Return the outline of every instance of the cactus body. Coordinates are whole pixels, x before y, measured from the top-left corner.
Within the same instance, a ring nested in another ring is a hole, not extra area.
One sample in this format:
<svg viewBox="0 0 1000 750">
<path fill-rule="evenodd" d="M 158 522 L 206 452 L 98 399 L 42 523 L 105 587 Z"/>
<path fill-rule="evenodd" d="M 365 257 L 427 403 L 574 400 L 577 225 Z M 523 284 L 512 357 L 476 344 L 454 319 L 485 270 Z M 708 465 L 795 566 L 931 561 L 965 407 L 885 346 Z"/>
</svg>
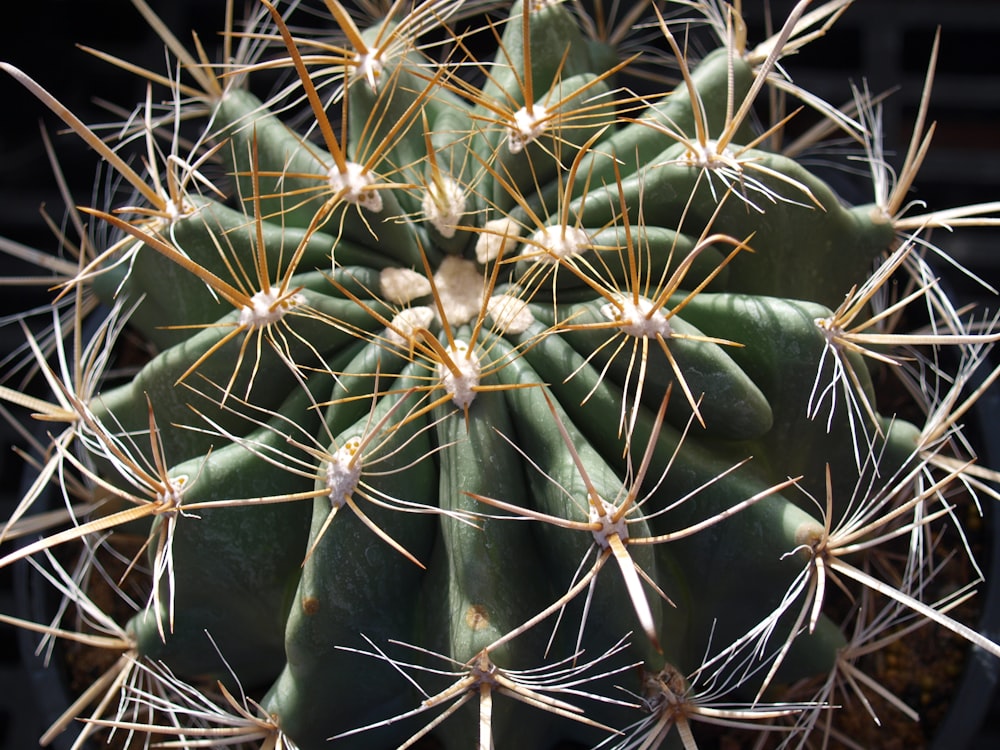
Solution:
<svg viewBox="0 0 1000 750">
<path fill-rule="evenodd" d="M 835 673 L 856 643 L 852 623 L 834 605 L 825 571 L 865 553 L 861 541 L 921 533 L 920 514 L 940 510 L 922 483 L 942 466 L 920 427 L 882 412 L 871 371 L 904 339 L 854 337 L 842 304 L 900 252 L 894 218 L 881 206 L 849 206 L 802 164 L 757 139 L 749 118 L 732 119 L 761 76 L 778 76 L 734 45 L 688 61 L 689 81 L 646 98 L 616 85 L 622 71 L 597 54 L 567 4 L 516 2 L 505 20 L 482 32 L 499 47 L 493 57 L 462 65 L 465 43 L 434 13 L 453 55 L 431 60 L 399 17 L 357 32 L 342 11 L 336 20 L 350 41 L 369 46 L 325 65 L 267 3 L 261 27 L 283 50 L 300 105 L 318 127 L 301 132 L 287 123 L 283 98 L 263 100 L 234 84 L 200 103 L 210 111 L 204 142 L 219 144 L 229 199 L 191 195 L 186 215 L 158 224 L 99 214 L 132 236 L 128 264 L 105 259 L 101 296 L 139 301 L 133 325 L 162 350 L 129 381 L 94 398 L 82 427 L 97 462 L 73 461 L 93 485 L 113 484 L 123 452 L 167 478 L 187 477 L 175 504 L 146 519 L 153 570 L 168 538 L 170 572 L 154 578 L 150 603 L 127 624 L 136 660 L 161 660 L 175 681 L 220 680 L 230 696 L 245 690 L 267 747 L 396 746 L 414 737 L 446 748 L 547 747 L 637 741 L 662 704 L 648 690 L 672 670 L 710 682 L 754 719 L 759 698 L 786 700 L 778 689 Z M 828 705 L 825 697 L 789 693 L 796 707 L 762 719 L 792 722 Z M 869 294 L 851 310 L 870 317 L 885 302 Z M 900 589 L 919 606 L 925 594 L 908 580 Z M 854 522 L 864 530 L 838 541 L 836 534 Z M 124 437 L 152 432 L 150 444 Z"/>
</svg>

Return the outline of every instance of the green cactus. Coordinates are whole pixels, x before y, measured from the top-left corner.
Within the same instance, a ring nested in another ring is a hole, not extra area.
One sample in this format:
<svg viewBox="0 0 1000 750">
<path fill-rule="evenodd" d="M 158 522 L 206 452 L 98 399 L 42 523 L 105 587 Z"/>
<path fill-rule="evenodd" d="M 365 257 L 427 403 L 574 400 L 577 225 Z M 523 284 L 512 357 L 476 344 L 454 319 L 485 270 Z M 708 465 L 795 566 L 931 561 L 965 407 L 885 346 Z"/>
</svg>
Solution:
<svg viewBox="0 0 1000 750">
<path fill-rule="evenodd" d="M 148 100 L 132 122 L 149 155 L 138 171 L 22 72 L 4 66 L 91 144 L 137 192 L 135 200 L 81 210 L 115 235 L 67 271 L 62 299 L 74 329 L 57 317 L 53 348 L 29 334 L 31 354 L 52 392 L 52 402 L 5 387 L 0 395 L 67 427 L 52 436 L 40 478 L 4 529 L 4 539 L 34 532 L 29 511 L 49 479 L 76 499 L 70 523 L 5 554 L 0 567 L 86 540 L 89 564 L 55 581 L 104 638 L 18 620 L 18 624 L 123 654 L 94 690 L 85 731 L 167 735 L 188 746 L 335 747 L 658 747 L 670 740 L 694 749 L 693 720 L 784 730 L 795 744 L 828 730 L 816 717 L 851 697 L 885 690 L 857 678 L 859 655 L 916 616 L 999 656 L 1000 646 L 947 614 L 960 594 L 931 595 L 940 562 L 928 542 L 942 524 L 958 522 L 950 492 L 959 486 L 993 495 L 993 472 L 970 466 L 956 419 L 961 391 L 998 333 L 993 322 L 960 318 L 929 273 L 919 250 L 933 226 L 987 222 L 997 204 L 909 217 L 900 210 L 921 158 L 915 154 L 891 191 L 876 187 L 870 205 L 848 206 L 826 182 L 779 148 L 783 120 L 760 131 L 749 114 L 768 87 L 795 90 L 776 64 L 841 9 L 830 3 L 808 17 L 801 2 L 775 37 L 749 51 L 739 13 L 725 4 L 679 4 L 704 11 L 724 44 L 700 60 L 682 51 L 655 3 L 646 15 L 681 83 L 644 94 L 624 84 L 646 58 L 620 58 L 616 35 L 588 36 L 596 24 L 562 2 L 517 2 L 471 37 L 458 22 L 463 3 L 426 0 L 365 25 L 335 0 L 325 2 L 336 43 L 290 31 L 297 16 L 262 0 L 234 57 L 215 67 L 165 37 L 184 72 L 163 115 Z M 82 594 L 98 569 L 93 551 L 136 533 L 147 539 L 120 586 L 145 583 L 145 597 L 130 618 L 110 618 Z M 154 352 L 123 382 L 104 372 L 126 323 Z M 835 125 L 875 150 L 873 113 L 863 96 L 855 119 L 800 93 Z M 877 382 L 888 374 L 921 395 L 913 422 L 885 411 Z M 282 93 L 262 100 L 251 92 L 258 73 L 276 67 L 289 73 Z M 946 346 L 959 352 L 960 366 L 944 391 L 930 379 Z M 157 140 L 177 127 L 195 146 L 185 159 L 176 139 L 162 165 Z M 933 315 L 931 334 L 898 328 L 903 311 Z M 102 333 L 83 344 L 81 320 L 107 314 Z M 484 59 L 473 51 L 484 38 L 496 51 Z"/>
</svg>

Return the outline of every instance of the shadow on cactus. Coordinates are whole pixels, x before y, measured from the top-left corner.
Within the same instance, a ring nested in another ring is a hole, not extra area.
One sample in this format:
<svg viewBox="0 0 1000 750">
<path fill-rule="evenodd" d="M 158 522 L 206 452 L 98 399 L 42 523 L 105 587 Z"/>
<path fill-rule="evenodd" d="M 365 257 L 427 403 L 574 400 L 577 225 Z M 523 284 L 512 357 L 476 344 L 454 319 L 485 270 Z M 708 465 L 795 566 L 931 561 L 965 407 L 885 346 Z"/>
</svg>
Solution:
<svg viewBox="0 0 1000 750">
<path fill-rule="evenodd" d="M 818 38 L 850 3 L 798 4 L 775 35 L 751 50 L 739 11 L 721 2 L 642 4 L 616 24 L 599 4 L 553 2 L 364 4 L 368 16 L 324 0 L 322 31 L 304 31 L 305 8 L 259 0 L 242 27 L 227 17 L 220 59 L 185 47 L 137 0 L 175 60 L 163 74 L 103 56 L 149 80 L 150 93 L 113 138 L 89 129 L 24 72 L 3 66 L 92 147 L 132 192 L 71 214 L 77 258 L 32 253 L 59 292 L 51 326 L 27 325 L 24 370 L 48 388 L 2 386 L 0 396 L 47 424 L 33 451 L 41 474 L 4 528 L 1 565 L 34 564 L 65 600 L 53 622 L 3 621 L 108 651 L 109 667 L 46 737 L 81 717 L 84 737 L 111 731 L 136 747 L 156 736 L 171 746 L 314 747 L 528 747 L 693 748 L 705 722 L 760 733 L 774 745 L 811 746 L 837 734 L 838 706 L 877 695 L 911 719 L 917 715 L 857 661 L 921 624 L 946 630 L 998 658 L 1000 645 L 949 614 L 981 581 L 939 592 L 950 565 L 934 548 L 945 527 L 961 539 L 967 504 L 997 499 L 995 472 L 978 465 L 962 433 L 962 417 L 983 391 L 966 388 L 1000 334 L 989 315 L 956 310 L 930 270 L 932 228 L 995 224 L 1000 202 L 915 215 L 906 200 L 930 140 L 925 99 L 905 166 L 894 178 L 880 151 L 877 101 L 864 91 L 843 111 L 800 89 L 782 72 L 781 59 Z M 871 203 L 851 206 L 797 157 L 818 142 L 780 147 L 790 117 L 770 115 L 767 99 L 798 101 L 834 132 L 854 139 L 871 168 Z M 149 352 L 125 378 L 114 369 L 124 329 Z M 122 602 L 112 615 L 88 597 L 92 582 L 104 577 Z M 710 29 L 720 46 L 699 58 L 685 39 L 693 25 Z M 886 411 L 885 381 L 911 396 L 908 417 Z M 97 552 L 118 549 L 125 572 L 109 577 Z M 38 518 L 42 498 L 54 489 L 66 507 Z M 256 80 L 283 81 L 261 96 Z"/>
</svg>

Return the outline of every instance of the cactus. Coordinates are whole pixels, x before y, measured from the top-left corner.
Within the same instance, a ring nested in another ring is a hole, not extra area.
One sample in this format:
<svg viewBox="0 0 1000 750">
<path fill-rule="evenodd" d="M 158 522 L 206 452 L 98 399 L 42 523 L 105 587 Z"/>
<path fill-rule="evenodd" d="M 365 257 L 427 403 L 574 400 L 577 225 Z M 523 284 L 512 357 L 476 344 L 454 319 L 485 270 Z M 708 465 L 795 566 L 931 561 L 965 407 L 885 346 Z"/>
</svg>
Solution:
<svg viewBox="0 0 1000 750">
<path fill-rule="evenodd" d="M 865 91 L 843 112 L 796 88 L 778 62 L 823 32 L 848 3 L 798 4 L 775 35 L 752 49 L 736 4 L 681 2 L 683 23 L 644 3 L 610 29 L 599 5 L 519 1 L 479 26 L 465 14 L 484 5 L 427 0 L 363 21 L 335 0 L 324 3 L 334 40 L 295 31 L 296 8 L 260 0 L 240 35 L 229 18 L 219 64 L 161 31 L 178 68 L 171 75 L 138 70 L 169 97 L 140 103 L 122 133 L 144 147 L 141 167 L 71 114 L 25 72 L 3 65 L 92 146 L 135 193 L 80 212 L 110 239 L 83 243 L 78 261 L 50 260 L 60 292 L 48 335 L 28 332 L 29 361 L 52 395 L 4 386 L 1 395 L 47 421 L 39 477 L 4 528 L 1 567 L 29 559 L 77 611 L 78 626 L 4 620 L 110 652 L 115 659 L 69 716 L 87 717 L 84 736 L 110 730 L 137 746 L 157 735 L 185 746 L 326 747 L 617 747 L 697 746 L 695 722 L 735 725 L 796 746 L 820 741 L 837 706 L 878 696 L 909 717 L 915 712 L 864 672 L 863 655 L 926 623 L 1000 657 L 1000 645 L 948 614 L 969 592 L 935 589 L 948 566 L 934 550 L 941 528 L 963 531 L 958 490 L 995 499 L 995 473 L 976 465 L 961 430 L 969 382 L 999 332 L 992 318 L 956 312 L 925 261 L 932 228 L 989 223 L 998 203 L 917 214 L 906 200 L 929 141 L 921 111 L 911 153 L 894 181 L 880 152 L 877 106 Z M 872 174 L 869 202 L 851 206 L 781 138 L 789 118 L 758 124 L 769 91 L 802 99 L 833 129 L 862 143 Z M 87 596 L 88 582 L 101 577 L 100 552 L 139 536 L 139 550 L 112 584 L 123 604 L 112 614 Z M 9 540 L 37 534 L 31 508 L 53 482 L 68 501 L 39 537 L 15 548 Z M 112 369 L 125 329 L 141 336 L 149 356 L 124 378 Z M 719 49 L 697 58 L 682 40 L 693 13 L 716 35 Z M 628 56 L 625 32 L 639 21 L 662 51 Z M 632 74 L 671 65 L 680 82 L 641 90 Z M 254 81 L 275 69 L 287 75 L 279 93 L 255 94 Z M 912 396 L 909 420 L 886 401 L 886 381 Z M 67 571 L 52 551 L 81 542 L 82 563 Z"/>
</svg>

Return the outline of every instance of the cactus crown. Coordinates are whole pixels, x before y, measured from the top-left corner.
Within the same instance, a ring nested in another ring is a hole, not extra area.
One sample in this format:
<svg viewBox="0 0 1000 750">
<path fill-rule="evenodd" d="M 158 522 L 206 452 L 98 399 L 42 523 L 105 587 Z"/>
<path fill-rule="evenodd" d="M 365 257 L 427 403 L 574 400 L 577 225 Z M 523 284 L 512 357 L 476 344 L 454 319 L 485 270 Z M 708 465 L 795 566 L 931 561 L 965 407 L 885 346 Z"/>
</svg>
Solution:
<svg viewBox="0 0 1000 750">
<path fill-rule="evenodd" d="M 135 194 L 79 212 L 112 233 L 103 246 L 81 237 L 79 259 L 46 261 L 60 292 L 49 332 L 27 335 L 32 367 L 48 385 L 49 400 L 3 385 L 0 395 L 51 423 L 39 454 L 40 476 L 3 529 L 3 542 L 38 533 L 29 511 L 54 482 L 68 502 L 41 537 L 4 551 L 0 567 L 30 559 L 75 608 L 78 624 L 16 623 L 117 655 L 76 710 L 88 734 L 159 735 L 184 746 L 355 747 L 661 747 L 672 734 L 694 749 L 694 721 L 763 732 L 797 747 L 837 733 L 833 707 L 878 696 L 909 717 L 915 711 L 865 672 L 865 655 L 899 642 L 918 622 L 935 625 L 1000 657 L 1000 646 L 948 614 L 969 592 L 939 590 L 949 564 L 934 547 L 945 527 L 964 541 L 959 509 L 977 495 L 996 497 L 994 472 L 975 465 L 959 423 L 984 388 L 964 394 L 998 334 L 994 320 L 957 313 L 925 261 L 932 228 L 989 223 L 1000 203 L 918 214 L 905 201 L 929 141 L 922 110 L 906 165 L 892 182 L 879 151 L 877 105 L 865 92 L 844 112 L 797 88 L 779 62 L 825 31 L 849 3 L 797 4 L 776 34 L 751 50 L 738 3 L 640 3 L 616 19 L 600 3 L 516 2 L 499 14 L 497 4 L 426 0 L 358 13 L 325 0 L 328 37 L 297 29 L 298 5 L 260 1 L 239 33 L 229 17 L 220 61 L 187 49 L 137 0 L 177 61 L 174 75 L 140 70 L 167 98 L 141 102 L 122 131 L 124 142 L 145 144 L 141 162 L 129 161 L 19 69 L 4 65 L 107 161 Z M 802 100 L 832 129 L 863 144 L 873 175 L 871 203 L 849 204 L 782 139 L 791 120 L 764 107 L 769 92 Z M 125 329 L 142 335 L 148 356 L 125 378 L 112 369 Z M 876 383 L 888 379 L 913 396 L 915 417 L 895 415 Z M 719 49 L 696 57 L 684 38 L 693 24 L 714 30 Z M 122 601 L 112 616 L 86 592 L 103 573 Z M 52 553 L 63 544 L 83 542 L 82 561 L 67 571 Z M 263 97 L 253 84 L 272 70 L 284 71 L 283 88 Z M 125 575 L 107 577 L 102 550 L 127 558 Z M 666 65 L 680 72 L 675 87 L 660 79 Z"/>
</svg>

